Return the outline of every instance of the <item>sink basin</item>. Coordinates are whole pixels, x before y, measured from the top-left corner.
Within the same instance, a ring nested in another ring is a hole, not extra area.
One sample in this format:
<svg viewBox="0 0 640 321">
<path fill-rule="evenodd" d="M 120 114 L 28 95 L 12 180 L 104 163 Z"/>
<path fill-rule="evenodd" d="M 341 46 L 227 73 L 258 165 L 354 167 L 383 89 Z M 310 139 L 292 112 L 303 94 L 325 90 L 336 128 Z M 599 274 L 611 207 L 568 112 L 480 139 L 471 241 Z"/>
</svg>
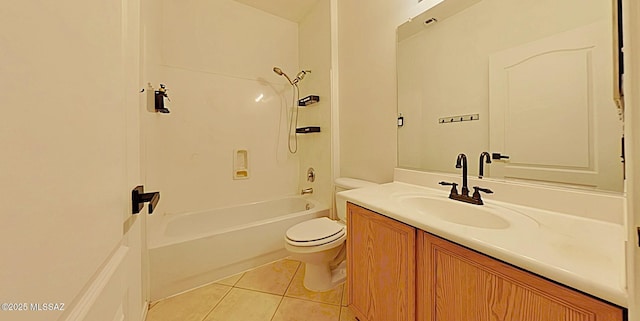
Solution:
<svg viewBox="0 0 640 321">
<path fill-rule="evenodd" d="M 405 207 L 418 211 L 419 213 L 435 217 L 441 220 L 461 225 L 487 229 L 505 229 L 510 227 L 514 223 L 523 219 L 520 214 L 509 209 L 488 205 L 475 205 L 452 200 L 443 196 L 401 196 L 397 198 L 400 204 Z M 515 215 L 509 215 L 511 211 Z M 526 220 L 530 220 L 527 216 Z"/>
</svg>

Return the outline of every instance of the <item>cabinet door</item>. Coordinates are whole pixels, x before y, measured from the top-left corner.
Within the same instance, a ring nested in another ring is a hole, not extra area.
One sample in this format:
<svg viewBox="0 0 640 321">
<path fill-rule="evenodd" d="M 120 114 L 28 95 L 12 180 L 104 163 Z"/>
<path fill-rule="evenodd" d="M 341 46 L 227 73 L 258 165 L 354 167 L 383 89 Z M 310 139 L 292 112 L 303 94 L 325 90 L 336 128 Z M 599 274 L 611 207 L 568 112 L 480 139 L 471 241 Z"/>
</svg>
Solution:
<svg viewBox="0 0 640 321">
<path fill-rule="evenodd" d="M 458 321 L 463 320 L 486 321 L 610 321 L 623 320 L 623 310 L 596 299 L 473 251 L 421 231 L 418 233 L 417 256 L 418 283 L 417 290 L 417 321 Z"/>
<path fill-rule="evenodd" d="M 348 236 L 347 240 L 349 300 L 349 305 L 360 321 L 415 321 L 415 228 L 352 204 L 348 204 Z"/>
</svg>

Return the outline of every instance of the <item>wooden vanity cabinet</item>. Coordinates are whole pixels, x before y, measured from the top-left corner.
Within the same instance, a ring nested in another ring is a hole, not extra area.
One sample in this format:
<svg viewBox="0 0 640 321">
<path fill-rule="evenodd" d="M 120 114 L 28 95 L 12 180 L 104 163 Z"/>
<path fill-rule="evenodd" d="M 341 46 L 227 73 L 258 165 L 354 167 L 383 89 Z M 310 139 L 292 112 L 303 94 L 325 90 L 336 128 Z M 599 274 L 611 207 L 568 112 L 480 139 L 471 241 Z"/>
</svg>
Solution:
<svg viewBox="0 0 640 321">
<path fill-rule="evenodd" d="M 347 227 L 348 305 L 360 321 L 621 321 L 625 319 L 624 309 L 561 285 L 392 219 L 348 202 L 347 209 Z"/>
<path fill-rule="evenodd" d="M 415 321 L 415 278 L 416 274 L 415 251 L 416 229 L 410 226 L 355 205 L 349 203 L 347 209 L 347 246 L 348 302 L 351 309 L 360 321 Z"/>
<path fill-rule="evenodd" d="M 494 259 L 420 230 L 417 236 L 417 321 L 458 321 L 463 320 L 488 321 L 623 321 L 623 309 L 622 309 Z"/>
</svg>

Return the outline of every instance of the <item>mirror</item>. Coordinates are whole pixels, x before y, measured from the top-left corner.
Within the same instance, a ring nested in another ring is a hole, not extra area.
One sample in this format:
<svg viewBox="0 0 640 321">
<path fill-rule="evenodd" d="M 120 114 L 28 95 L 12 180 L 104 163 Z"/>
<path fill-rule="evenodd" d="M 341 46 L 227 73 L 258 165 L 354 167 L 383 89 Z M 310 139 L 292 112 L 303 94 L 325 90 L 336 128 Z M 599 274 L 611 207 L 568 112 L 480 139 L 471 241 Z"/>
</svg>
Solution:
<svg viewBox="0 0 640 321">
<path fill-rule="evenodd" d="M 480 154 L 484 151 L 509 156 L 484 165 L 484 177 L 622 192 L 624 167 L 621 161 L 623 125 L 618 107 L 614 101 L 616 70 L 614 5 L 610 0 L 446 0 L 397 28 L 398 112 L 403 124 L 398 126 L 398 167 L 435 172 L 460 173 L 454 166 L 458 153 L 467 154 L 470 175 L 478 175 Z"/>
</svg>

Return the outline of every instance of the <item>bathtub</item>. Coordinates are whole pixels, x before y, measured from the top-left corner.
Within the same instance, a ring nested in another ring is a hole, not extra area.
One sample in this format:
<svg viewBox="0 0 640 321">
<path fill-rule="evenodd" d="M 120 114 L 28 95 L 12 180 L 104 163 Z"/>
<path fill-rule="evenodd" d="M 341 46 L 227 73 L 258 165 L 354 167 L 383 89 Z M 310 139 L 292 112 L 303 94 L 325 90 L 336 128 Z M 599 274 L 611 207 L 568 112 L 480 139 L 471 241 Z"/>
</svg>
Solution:
<svg viewBox="0 0 640 321">
<path fill-rule="evenodd" d="M 204 211 L 165 216 L 149 232 L 150 297 L 152 302 L 232 275 L 287 256 L 288 254 L 284 247 L 284 236 L 287 229 L 297 223 L 321 216 L 329 216 L 329 209 L 313 200 L 296 196 Z"/>
</svg>

